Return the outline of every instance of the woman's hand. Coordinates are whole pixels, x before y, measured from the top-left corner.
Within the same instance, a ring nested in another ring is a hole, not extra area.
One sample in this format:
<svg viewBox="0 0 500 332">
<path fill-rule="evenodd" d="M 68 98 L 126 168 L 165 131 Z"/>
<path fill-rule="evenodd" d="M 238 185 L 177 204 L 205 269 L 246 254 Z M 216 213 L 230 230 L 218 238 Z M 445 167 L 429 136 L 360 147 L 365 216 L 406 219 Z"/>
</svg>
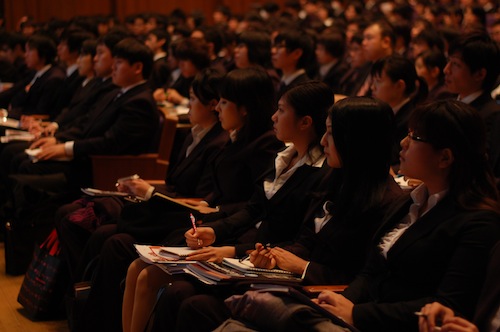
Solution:
<svg viewBox="0 0 500 332">
<path fill-rule="evenodd" d="M 354 324 L 353 323 L 352 313 L 354 304 L 342 295 L 335 293 L 331 291 L 324 291 L 319 294 L 317 299 L 313 301 L 317 303 L 325 309 L 350 324 Z"/>
<path fill-rule="evenodd" d="M 210 227 L 198 227 L 196 232 L 192 228 L 185 232 L 186 243 L 189 247 L 194 249 L 199 248 L 210 245 L 214 243 L 216 238 L 214 230 Z"/>
<path fill-rule="evenodd" d="M 225 246 L 223 247 L 206 247 L 196 251 L 188 256 L 186 260 L 192 260 L 207 261 L 221 263 L 224 257 L 235 257 L 235 248 L 231 246 Z"/>
<path fill-rule="evenodd" d="M 284 249 L 279 247 L 271 248 L 271 256 L 275 259 L 277 266 L 281 269 L 292 272 L 296 274 L 302 275 L 307 265 L 307 261 L 306 261 L 292 253 Z"/>
<path fill-rule="evenodd" d="M 261 268 L 272 269 L 277 266 L 276 261 L 272 256 L 271 251 L 271 250 L 263 246 L 261 243 L 257 243 L 255 246 L 256 249 L 250 253 L 249 258 L 250 258 L 250 262 L 256 267 Z"/>
</svg>

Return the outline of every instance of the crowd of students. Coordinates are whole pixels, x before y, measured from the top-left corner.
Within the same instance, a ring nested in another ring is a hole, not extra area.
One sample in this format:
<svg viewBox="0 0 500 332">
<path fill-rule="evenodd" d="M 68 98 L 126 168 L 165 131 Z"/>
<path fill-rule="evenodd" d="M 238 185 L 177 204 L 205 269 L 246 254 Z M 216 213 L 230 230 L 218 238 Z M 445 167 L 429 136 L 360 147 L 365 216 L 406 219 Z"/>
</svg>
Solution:
<svg viewBox="0 0 500 332">
<path fill-rule="evenodd" d="M 57 230 L 62 256 L 68 268 L 68 298 L 72 297 L 73 284 L 81 280 L 92 265 L 92 287 L 83 307 L 70 320 L 73 331 L 175 331 L 334 330 L 340 328 L 315 310 L 293 311 L 289 299 L 263 300 L 246 312 L 224 305 L 224 299 L 243 290 L 239 287 L 206 286 L 186 275 L 170 275 L 138 258 L 134 243 L 186 245 L 197 250 L 187 259 L 219 262 L 248 255 L 254 266 L 267 269 L 278 267 L 302 277 L 302 285 L 348 284 L 342 294 L 324 291 L 313 301 L 362 331 L 431 331 L 437 326 L 446 331 L 495 331 L 499 328 L 498 245 L 500 238 L 500 200 L 497 185 L 500 174 L 500 20 L 500 8 L 490 1 L 341 2 L 309 1 L 286 1 L 282 8 L 271 2 L 243 16 L 233 15 L 223 5 L 214 12 L 212 25 L 207 25 L 201 13 L 141 14 L 129 16 L 123 25 L 111 18 L 82 17 L 40 24 L 26 18 L 16 32 L 0 31 L 0 78 L 1 82 L 0 107 L 34 137 L 32 141 L 0 143 L 0 180 L 3 220 L 34 217 L 42 212 Z M 94 199 L 81 195 L 80 187 L 92 187 L 91 155 L 138 154 L 157 150 L 162 118 L 157 103 L 188 106 L 191 130 L 171 159 L 164 185 L 153 185 L 137 177 L 117 182 L 116 190 L 143 198 L 140 204 L 114 197 Z M 192 227 L 189 211 L 160 201 L 155 192 L 182 199 L 197 209 L 198 228 Z M 42 194 L 35 205 L 23 206 L 32 190 Z M 412 185 L 402 188 L 395 182 L 404 177 Z M 278 311 L 287 314 L 274 321 L 268 315 Z M 34 160 L 24 151 L 39 148 Z"/>
</svg>

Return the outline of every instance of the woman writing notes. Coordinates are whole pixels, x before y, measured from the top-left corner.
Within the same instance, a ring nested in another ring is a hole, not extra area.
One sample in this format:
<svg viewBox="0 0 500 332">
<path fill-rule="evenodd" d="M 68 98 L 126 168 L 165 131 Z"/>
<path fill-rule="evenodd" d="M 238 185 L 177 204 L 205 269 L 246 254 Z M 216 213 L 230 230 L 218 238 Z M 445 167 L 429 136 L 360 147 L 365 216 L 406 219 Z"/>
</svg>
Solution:
<svg viewBox="0 0 500 332">
<path fill-rule="evenodd" d="M 425 105 L 415 110 L 409 122 L 409 133 L 401 142 L 401 173 L 424 182 L 410 194 L 395 202 L 375 237 L 370 254 L 363 270 L 342 294 L 325 291 L 319 295 L 317 302 L 327 310 L 363 331 L 417 331 L 419 318 L 414 314 L 429 302 L 437 301 L 462 314 L 464 318 L 471 319 L 483 283 L 490 250 L 500 237 L 500 228 L 498 195 L 487 160 L 484 128 L 478 113 L 465 104 L 450 100 Z"/>
<path fill-rule="evenodd" d="M 327 110 L 333 102 L 333 93 L 329 87 L 319 82 L 311 82 L 291 89 L 279 101 L 277 110 L 272 117 L 277 138 L 282 141 L 291 143 L 289 147 L 278 153 L 273 166 L 263 174 L 261 185 L 257 187 L 252 197 L 245 208 L 228 217 L 209 223 L 203 223 L 201 227 L 193 228 L 186 232 L 187 244 L 194 248 L 205 246 L 187 258 L 194 260 L 221 261 L 223 257 L 241 257 L 249 249 L 253 247 L 256 238 L 267 242 L 278 243 L 292 240 L 298 231 L 309 202 L 308 192 L 322 174 L 320 170 L 324 160 L 324 156 L 319 144 L 320 138 L 324 131 Z M 164 284 L 173 283 L 166 295 L 168 298 L 170 291 L 182 292 L 188 296 L 196 293 L 196 287 L 183 278 L 173 278 L 156 266 L 147 264 L 138 259 L 131 264 L 128 271 L 122 318 L 125 331 L 143 331 L 156 299 L 158 290 Z M 241 233 L 245 233 L 237 244 L 218 247 L 207 246 L 215 243 L 229 243 Z M 174 305 L 166 308 L 171 324 L 175 324 L 175 317 L 178 307 Z M 229 113 L 221 114 L 222 125 L 229 117 Z M 164 315 L 160 306 L 158 316 Z"/>
<path fill-rule="evenodd" d="M 302 275 L 304 284 L 347 283 L 351 281 L 363 266 L 371 237 L 380 224 L 387 205 L 402 193 L 389 174 L 389 164 L 391 153 L 391 144 L 394 128 L 392 111 L 387 104 L 370 98 L 354 97 L 337 102 L 331 109 L 326 123 L 327 129 L 321 141 L 329 166 L 334 167 L 334 174 L 328 186 L 326 195 L 315 200 L 310 213 L 306 217 L 297 240 L 290 245 L 277 246 L 269 250 L 259 243 L 251 255 L 252 262 L 260 268 L 269 268 L 277 267 Z M 187 300 L 182 304 L 177 321 L 177 331 L 189 330 L 206 331 L 216 328 L 230 314 L 223 304 L 223 298 L 206 295 L 196 295 Z M 198 317 L 197 321 L 185 319 L 191 315 Z"/>
</svg>

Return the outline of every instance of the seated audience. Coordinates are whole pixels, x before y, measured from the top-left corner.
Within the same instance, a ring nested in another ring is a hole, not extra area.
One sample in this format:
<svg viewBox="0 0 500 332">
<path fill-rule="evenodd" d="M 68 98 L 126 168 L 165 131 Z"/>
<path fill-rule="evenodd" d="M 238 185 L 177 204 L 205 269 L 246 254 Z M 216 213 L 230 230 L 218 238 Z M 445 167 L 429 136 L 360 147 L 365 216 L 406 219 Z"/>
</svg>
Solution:
<svg viewBox="0 0 500 332">
<path fill-rule="evenodd" d="M 220 99 L 216 108 L 222 128 L 230 133 L 230 140 L 209 164 L 211 168 L 212 186 L 211 192 L 200 202 L 189 202 L 197 206 L 204 212 L 214 212 L 218 209 L 217 217 L 231 214 L 243 208 L 253 192 L 256 181 L 270 165 L 276 152 L 284 146 L 270 130 L 270 115 L 275 106 L 272 81 L 264 71 L 255 69 L 236 69 L 226 75 L 220 87 Z M 137 256 L 133 244 L 137 242 L 159 242 L 174 230 L 191 225 L 188 212 L 168 210 L 159 218 L 154 215 L 148 216 L 149 228 L 141 227 L 145 218 L 141 215 L 137 216 L 124 210 L 118 222 L 118 233 L 103 226 L 93 233 L 86 247 L 87 255 L 92 257 L 100 253 L 100 261 L 93 279 L 93 285 L 83 312 L 85 319 L 83 329 L 87 330 L 94 326 L 102 329 L 104 324 L 107 330 L 119 330 L 121 325 L 121 314 L 122 292 L 120 286 L 129 265 Z M 207 222 L 211 214 L 195 213 L 197 218 Z M 134 220 L 141 221 L 134 228 Z"/>
<path fill-rule="evenodd" d="M 221 262 L 223 257 L 244 257 L 247 250 L 254 246 L 255 241 L 277 244 L 292 240 L 299 230 L 310 199 L 309 192 L 317 182 L 318 174 L 325 158 L 318 142 L 324 131 L 324 125 L 328 109 L 333 102 L 333 95 L 331 89 L 321 82 L 314 81 L 298 85 L 285 92 L 278 105 L 278 109 L 272 117 L 277 138 L 282 141 L 292 143 L 287 149 L 278 153 L 275 160 L 275 165 L 262 176 L 265 180 L 256 190 L 251 199 L 244 209 L 228 217 L 212 222 L 204 223 L 195 231 L 191 229 L 185 233 L 187 244 L 193 248 L 201 248 L 188 257 L 189 260 L 204 260 Z M 170 276 L 156 266 L 144 263 L 141 259 L 137 259 L 130 266 L 127 273 L 122 318 L 124 331 L 140 331 L 144 329 L 156 301 L 158 291 L 162 285 L 177 280 L 182 280 L 189 284 L 187 278 Z M 226 241 L 227 245 L 221 247 L 211 246 L 216 240 L 220 244 Z M 234 244 L 234 239 L 245 232 L 240 241 Z"/>
<path fill-rule="evenodd" d="M 395 202 L 374 239 L 368 259 L 363 270 L 342 294 L 325 291 L 318 296 L 317 303 L 330 312 L 361 330 L 416 331 L 418 327 L 416 312 L 426 303 L 437 301 L 451 307 L 468 319 L 472 318 L 481 287 L 484 281 L 489 252 L 498 240 L 500 233 L 499 197 L 486 158 L 486 143 L 483 123 L 477 113 L 471 108 L 457 101 L 448 100 L 422 106 L 415 110 L 409 122 L 409 135 L 401 141 L 401 172 L 409 177 L 421 179 L 423 183 L 410 194 Z"/>
<path fill-rule="evenodd" d="M 53 65 L 56 55 L 56 46 L 53 40 L 48 37 L 41 35 L 34 35 L 28 39 L 26 46 L 26 54 L 25 56 L 27 68 L 35 71 L 23 83 L 24 87 L 15 94 L 10 102 L 9 109 L 9 117 L 17 119 L 20 119 L 21 115 L 31 115 L 36 114 L 54 117 L 58 114 L 53 113 L 56 101 L 65 78 L 65 73 L 58 67 Z"/>
<path fill-rule="evenodd" d="M 374 232 L 379 227 L 388 204 L 402 193 L 389 174 L 389 164 L 391 153 L 391 143 L 394 127 L 392 111 L 387 104 L 367 97 L 355 97 L 342 100 L 333 105 L 326 122 L 327 130 L 322 139 L 322 143 L 329 166 L 334 167 L 334 173 L 323 197 L 319 197 L 313 203 L 296 240 L 290 244 L 286 244 L 269 249 L 258 243 L 250 256 L 254 265 L 264 268 L 278 267 L 301 275 L 305 285 L 333 282 L 346 283 L 352 280 L 362 267 L 366 258 L 366 252 Z M 159 330 L 168 326 L 175 326 L 175 331 L 200 330 L 212 330 L 228 317 L 229 313 L 223 302 L 223 291 L 218 297 L 209 294 L 197 295 L 191 291 L 181 292 L 182 288 L 174 284 L 167 286 L 161 297 L 155 318 Z M 197 321 L 184 319 L 190 315 L 198 317 Z"/>
</svg>

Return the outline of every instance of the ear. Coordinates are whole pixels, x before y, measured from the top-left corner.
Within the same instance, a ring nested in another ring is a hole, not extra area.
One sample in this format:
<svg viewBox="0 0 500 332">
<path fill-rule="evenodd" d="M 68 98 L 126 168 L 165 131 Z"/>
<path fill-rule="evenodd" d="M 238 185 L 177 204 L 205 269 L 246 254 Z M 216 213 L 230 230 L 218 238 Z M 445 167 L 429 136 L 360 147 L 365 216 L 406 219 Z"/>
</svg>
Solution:
<svg viewBox="0 0 500 332">
<path fill-rule="evenodd" d="M 209 102 L 209 106 L 214 110 L 215 110 L 218 103 L 218 100 L 214 99 L 213 99 Z"/>
<path fill-rule="evenodd" d="M 452 151 L 448 148 L 445 148 L 441 150 L 440 154 L 441 154 L 439 162 L 439 167 L 443 169 L 451 167 L 454 161 L 454 156 Z"/>
<path fill-rule="evenodd" d="M 302 130 L 307 129 L 311 127 L 313 123 L 311 116 L 303 116 L 299 121 L 299 128 Z"/>
<path fill-rule="evenodd" d="M 400 79 L 396 82 L 396 85 L 395 85 L 399 92 L 400 90 L 401 94 L 403 94 L 406 88 L 406 82 L 405 84 L 404 80 Z"/>
<path fill-rule="evenodd" d="M 297 49 L 296 49 L 291 52 L 290 51 L 290 55 L 294 57 L 296 60 L 300 59 L 301 55 L 302 57 L 303 51 L 303 50 L 299 48 Z"/>
<path fill-rule="evenodd" d="M 141 75 L 142 77 L 143 63 L 141 62 L 136 62 L 132 64 L 132 69 L 133 67 L 134 73 L 137 75 Z"/>
<path fill-rule="evenodd" d="M 238 109 L 240 113 L 243 117 L 247 116 L 247 111 L 245 106 L 240 106 Z"/>
<path fill-rule="evenodd" d="M 391 40 L 389 36 L 386 36 L 382 38 L 381 42 L 384 49 L 388 49 L 393 47 L 392 46 Z"/>
<path fill-rule="evenodd" d="M 473 79 L 478 83 L 480 83 L 482 86 L 482 83 L 484 80 L 487 74 L 487 72 L 485 68 L 480 68 L 482 69 L 479 69 L 473 73 L 472 74 Z"/>
<path fill-rule="evenodd" d="M 429 71 L 430 75 L 434 78 L 440 77 L 439 76 L 441 72 L 439 68 L 440 67 L 432 67 Z"/>
</svg>

